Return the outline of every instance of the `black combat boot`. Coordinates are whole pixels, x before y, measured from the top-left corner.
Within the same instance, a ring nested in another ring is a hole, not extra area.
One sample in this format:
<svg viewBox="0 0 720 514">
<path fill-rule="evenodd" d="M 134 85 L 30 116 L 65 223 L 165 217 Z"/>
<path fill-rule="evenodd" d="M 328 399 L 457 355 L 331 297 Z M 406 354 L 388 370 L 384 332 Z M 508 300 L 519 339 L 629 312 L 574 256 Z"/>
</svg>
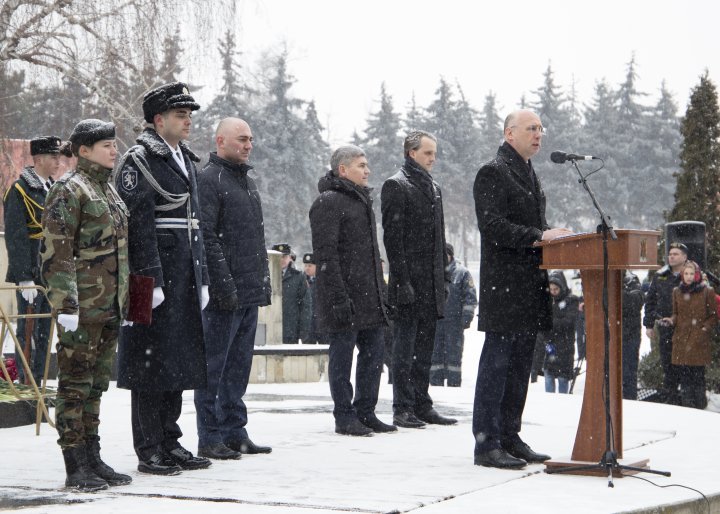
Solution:
<svg viewBox="0 0 720 514">
<path fill-rule="evenodd" d="M 106 481 L 109 486 L 116 486 L 127 485 L 132 482 L 132 478 L 128 475 L 118 473 L 101 459 L 100 454 L 99 436 L 91 436 L 86 439 L 86 453 L 89 466 L 98 476 Z"/>
<path fill-rule="evenodd" d="M 108 488 L 108 483 L 94 472 L 88 463 L 85 446 L 63 448 L 62 452 L 66 469 L 66 478 L 65 487 L 75 488 L 81 491 L 88 492 L 103 490 Z"/>
</svg>

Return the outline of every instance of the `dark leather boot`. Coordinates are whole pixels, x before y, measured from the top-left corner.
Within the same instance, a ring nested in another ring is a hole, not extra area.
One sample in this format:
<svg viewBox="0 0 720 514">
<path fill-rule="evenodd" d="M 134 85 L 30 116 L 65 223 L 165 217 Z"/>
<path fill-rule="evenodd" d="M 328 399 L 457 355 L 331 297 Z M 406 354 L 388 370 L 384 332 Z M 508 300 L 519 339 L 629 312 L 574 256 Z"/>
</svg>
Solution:
<svg viewBox="0 0 720 514">
<path fill-rule="evenodd" d="M 100 453 L 99 436 L 94 436 L 86 438 L 86 451 L 88 463 L 94 472 L 111 486 L 116 486 L 127 485 L 132 482 L 132 478 L 128 475 L 118 473 L 108 465 L 101 460 Z"/>
<path fill-rule="evenodd" d="M 103 490 L 108 488 L 108 484 L 104 479 L 97 475 L 89 465 L 86 454 L 86 447 L 84 446 L 64 448 L 62 452 L 65 464 L 66 472 L 66 477 L 65 486 L 71 488 L 77 489 L 81 491 L 88 492 Z"/>
</svg>

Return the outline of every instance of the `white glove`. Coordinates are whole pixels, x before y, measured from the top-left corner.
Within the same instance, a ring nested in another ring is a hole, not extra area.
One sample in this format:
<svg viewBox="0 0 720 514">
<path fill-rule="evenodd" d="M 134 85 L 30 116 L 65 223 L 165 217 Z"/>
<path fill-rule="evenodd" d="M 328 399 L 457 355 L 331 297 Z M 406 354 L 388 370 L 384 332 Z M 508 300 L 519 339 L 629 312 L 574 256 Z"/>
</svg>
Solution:
<svg viewBox="0 0 720 514">
<path fill-rule="evenodd" d="M 133 321 L 123 320 L 121 324 L 121 326 L 133 326 Z"/>
<path fill-rule="evenodd" d="M 155 287 L 153 290 L 152 305 L 152 309 L 155 309 L 157 307 L 164 301 L 165 297 L 163 292 L 162 287 Z"/>
<path fill-rule="evenodd" d="M 204 284 L 201 288 L 201 310 L 205 309 L 209 302 L 209 286 Z"/>
<path fill-rule="evenodd" d="M 21 290 L 21 295 L 28 303 L 32 304 L 37 296 L 39 292 L 35 288 L 35 283 L 32 281 L 21 281 L 18 285 L 22 287 L 29 288 Z"/>
<path fill-rule="evenodd" d="M 57 318 L 57 322 L 68 332 L 72 332 L 77 330 L 79 322 L 79 314 L 59 314 Z"/>
</svg>

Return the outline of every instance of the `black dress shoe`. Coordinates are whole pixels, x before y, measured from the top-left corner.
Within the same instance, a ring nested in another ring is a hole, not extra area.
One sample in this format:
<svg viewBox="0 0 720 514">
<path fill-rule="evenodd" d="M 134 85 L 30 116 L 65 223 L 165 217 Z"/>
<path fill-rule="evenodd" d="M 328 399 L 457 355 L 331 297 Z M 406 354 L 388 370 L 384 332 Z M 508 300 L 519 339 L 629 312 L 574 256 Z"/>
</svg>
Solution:
<svg viewBox="0 0 720 514">
<path fill-rule="evenodd" d="M 517 441 L 511 444 L 502 444 L 503 447 L 511 456 L 522 459 L 530 463 L 541 463 L 549 460 L 551 456 L 533 451 L 527 444 L 522 441 Z"/>
<path fill-rule="evenodd" d="M 394 415 L 393 418 L 393 424 L 405 428 L 411 428 L 420 429 L 425 427 L 425 423 L 416 417 L 413 413 L 409 412 L 402 412 Z"/>
<path fill-rule="evenodd" d="M 504 469 L 521 469 L 525 467 L 527 463 L 525 460 L 515 457 L 509 454 L 503 448 L 498 448 L 486 452 L 475 454 L 474 459 L 474 464 L 479 466 L 492 467 Z"/>
<path fill-rule="evenodd" d="M 361 423 L 358 419 L 354 418 L 349 421 L 340 423 L 336 421 L 335 428 L 335 432 L 342 435 L 359 436 L 372 436 L 373 430 Z"/>
<path fill-rule="evenodd" d="M 241 458 L 241 452 L 236 451 L 229 448 L 224 443 L 218 443 L 198 448 L 198 457 L 202 457 L 219 460 L 237 460 Z"/>
<path fill-rule="evenodd" d="M 369 428 L 374 432 L 379 433 L 384 433 L 393 432 L 397 431 L 397 427 L 393 425 L 387 424 L 379 420 L 375 414 L 372 414 L 367 416 L 360 416 L 359 419 L 362 424 Z"/>
<path fill-rule="evenodd" d="M 262 446 L 256 445 L 253 441 L 247 438 L 241 440 L 229 441 L 223 443 L 230 449 L 243 454 L 267 454 L 272 452 L 272 448 L 268 446 Z"/>
<path fill-rule="evenodd" d="M 457 419 L 441 416 L 434 408 L 430 408 L 430 409 L 424 412 L 415 414 L 417 418 L 424 422 L 429 424 L 446 425 L 452 425 L 457 423 Z"/>
<path fill-rule="evenodd" d="M 171 476 L 169 475 L 177 475 L 182 472 L 182 468 L 175 463 L 175 462 L 162 452 L 158 452 L 153 455 L 147 460 L 140 461 L 137 468 L 139 472 L 150 474 Z"/>
<path fill-rule="evenodd" d="M 211 464 L 210 460 L 204 457 L 194 456 L 191 452 L 180 446 L 166 452 L 168 457 L 179 466 L 183 469 L 188 470 L 195 470 L 208 468 Z"/>
</svg>

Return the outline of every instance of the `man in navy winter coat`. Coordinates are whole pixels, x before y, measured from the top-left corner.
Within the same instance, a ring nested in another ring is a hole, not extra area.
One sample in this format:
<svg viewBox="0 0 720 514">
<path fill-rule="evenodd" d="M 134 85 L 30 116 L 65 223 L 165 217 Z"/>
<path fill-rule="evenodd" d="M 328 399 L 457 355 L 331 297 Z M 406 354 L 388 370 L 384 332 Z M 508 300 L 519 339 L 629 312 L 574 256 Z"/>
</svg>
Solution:
<svg viewBox="0 0 720 514">
<path fill-rule="evenodd" d="M 213 459 L 239 459 L 241 454 L 271 453 L 270 447 L 256 445 L 249 437 L 245 427 L 248 421 L 247 409 L 243 399 L 249 381 L 258 317 L 258 307 L 270 304 L 271 288 L 260 195 L 254 181 L 247 174 L 253 168 L 248 163 L 254 140 L 248 122 L 237 118 L 226 118 L 218 124 L 215 140 L 217 152 L 213 152 L 198 178 L 198 186 L 201 204 L 201 223 L 207 258 L 208 273 L 210 281 L 208 307 L 202 312 L 208 370 L 208 387 L 195 389 L 198 435 L 198 455 Z"/>
</svg>

